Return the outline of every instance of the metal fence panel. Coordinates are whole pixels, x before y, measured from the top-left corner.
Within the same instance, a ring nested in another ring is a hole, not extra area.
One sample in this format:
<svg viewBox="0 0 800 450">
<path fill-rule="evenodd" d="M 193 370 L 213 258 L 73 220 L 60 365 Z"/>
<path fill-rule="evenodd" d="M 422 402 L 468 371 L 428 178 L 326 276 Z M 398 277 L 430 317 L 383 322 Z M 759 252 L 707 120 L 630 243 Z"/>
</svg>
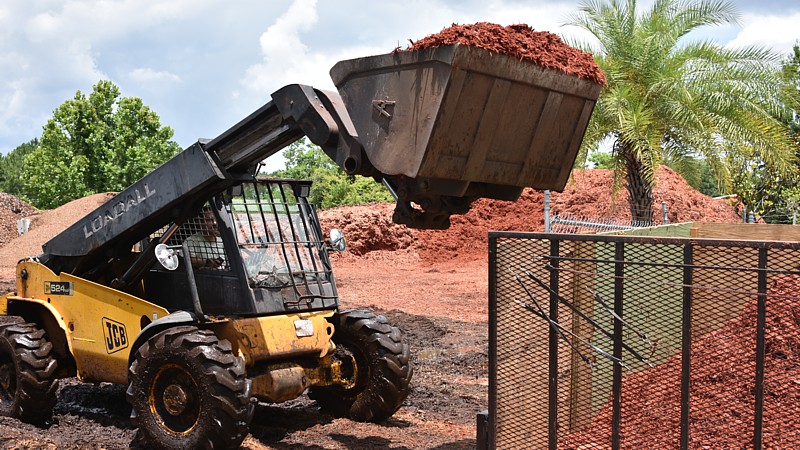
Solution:
<svg viewBox="0 0 800 450">
<path fill-rule="evenodd" d="M 490 233 L 490 447 L 503 449 L 698 448 L 800 448 L 800 303 L 798 299 L 800 252 L 799 243 L 525 233 Z"/>
</svg>

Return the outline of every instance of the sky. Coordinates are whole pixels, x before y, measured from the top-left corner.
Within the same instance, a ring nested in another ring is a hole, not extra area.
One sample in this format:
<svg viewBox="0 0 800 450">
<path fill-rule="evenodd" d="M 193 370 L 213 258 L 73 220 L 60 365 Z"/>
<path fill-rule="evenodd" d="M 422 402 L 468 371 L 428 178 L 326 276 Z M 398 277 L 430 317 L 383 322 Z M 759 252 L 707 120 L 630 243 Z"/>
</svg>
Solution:
<svg viewBox="0 0 800 450">
<path fill-rule="evenodd" d="M 577 28 L 564 25 L 581 4 L 580 0 L 464 0 L 383 0 L 1 0 L 0 5 L 0 153 L 5 154 L 21 144 L 41 136 L 43 126 L 58 106 L 80 91 L 88 95 L 99 80 L 111 80 L 125 97 L 139 97 L 175 131 L 174 140 L 184 149 L 201 138 L 214 138 L 270 100 L 271 93 L 288 84 L 299 83 L 335 91 L 328 72 L 337 61 L 386 53 L 452 25 L 486 21 L 504 25 L 524 23 L 540 31 L 548 31 L 577 40 L 589 37 Z M 740 14 L 739 24 L 702 28 L 690 38 L 707 39 L 729 47 L 759 45 L 785 56 L 800 39 L 800 0 L 732 1 Z M 284 161 L 277 156 L 269 161 L 268 169 L 279 169 Z M 640 7 L 647 7 L 653 0 L 639 0 Z"/>
</svg>

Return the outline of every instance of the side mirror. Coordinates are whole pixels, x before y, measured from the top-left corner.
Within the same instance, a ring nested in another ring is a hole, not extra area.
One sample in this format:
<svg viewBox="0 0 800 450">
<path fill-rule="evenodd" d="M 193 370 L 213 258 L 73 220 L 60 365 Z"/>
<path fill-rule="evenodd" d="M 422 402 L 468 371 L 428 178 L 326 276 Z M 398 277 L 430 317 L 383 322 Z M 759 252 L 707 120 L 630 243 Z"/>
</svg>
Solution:
<svg viewBox="0 0 800 450">
<path fill-rule="evenodd" d="M 155 256 L 158 262 L 166 269 L 171 271 L 177 269 L 178 265 L 178 258 L 176 250 L 164 244 L 158 244 L 155 248 Z"/>
<path fill-rule="evenodd" d="M 344 252 L 346 248 L 346 242 L 344 236 L 340 230 L 334 228 L 330 230 L 330 234 L 329 245 L 336 251 L 340 253 Z"/>
</svg>

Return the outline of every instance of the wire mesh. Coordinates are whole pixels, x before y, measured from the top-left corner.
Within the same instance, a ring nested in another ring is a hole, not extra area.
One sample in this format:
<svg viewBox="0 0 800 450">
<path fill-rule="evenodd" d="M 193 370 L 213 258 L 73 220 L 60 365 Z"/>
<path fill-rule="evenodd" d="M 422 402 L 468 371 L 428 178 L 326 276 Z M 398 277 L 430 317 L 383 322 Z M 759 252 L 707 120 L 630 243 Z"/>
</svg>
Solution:
<svg viewBox="0 0 800 450">
<path fill-rule="evenodd" d="M 238 255 L 233 253 L 233 264 L 242 264 L 250 288 L 280 289 L 291 286 L 295 292 L 295 296 L 284 296 L 283 303 L 291 307 L 306 306 L 318 298 L 336 299 L 335 288 L 331 286 L 332 270 L 326 257 L 315 211 L 305 198 L 296 196 L 291 182 L 262 180 L 258 182 L 242 183 L 236 194 L 229 197 L 222 212 L 224 222 L 229 222 Z M 216 222 L 211 204 L 207 202 L 200 213 L 182 223 L 167 241 L 168 246 L 187 244 L 194 269 L 202 271 L 232 271 L 220 231 L 221 224 Z M 170 227 L 166 226 L 151 235 L 151 240 L 160 239 Z"/>
<path fill-rule="evenodd" d="M 176 232 L 172 237 L 170 243 L 181 243 L 186 242 L 193 265 L 196 269 L 226 271 L 230 270 L 230 263 L 227 257 L 223 241 L 220 235 L 219 227 L 209 205 L 205 206 L 199 214 L 187 220 Z"/>
<path fill-rule="evenodd" d="M 603 218 L 588 216 L 555 213 L 550 219 L 550 231 L 554 233 L 596 233 L 603 232 L 628 230 L 636 228 L 650 227 L 662 224 L 654 221 L 633 220 L 614 218 Z"/>
<path fill-rule="evenodd" d="M 490 334 L 491 338 L 490 416 L 493 448 L 556 448 L 573 449 L 606 448 L 800 448 L 800 304 L 798 298 L 800 251 L 797 244 L 605 236 L 492 233 Z"/>
</svg>

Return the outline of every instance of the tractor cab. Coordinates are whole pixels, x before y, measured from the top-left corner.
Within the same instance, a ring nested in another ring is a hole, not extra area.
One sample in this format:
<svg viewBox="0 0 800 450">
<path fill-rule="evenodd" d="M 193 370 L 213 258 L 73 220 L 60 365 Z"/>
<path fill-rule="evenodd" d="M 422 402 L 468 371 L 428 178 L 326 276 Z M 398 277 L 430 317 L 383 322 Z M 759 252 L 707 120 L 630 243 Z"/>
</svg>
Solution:
<svg viewBox="0 0 800 450">
<path fill-rule="evenodd" d="M 323 236 L 315 208 L 308 202 L 311 181 L 269 178 L 255 178 L 230 187 L 205 202 L 198 213 L 182 223 L 155 253 L 162 263 L 155 266 L 145 280 L 147 296 L 153 302 L 175 310 L 195 310 L 190 278 L 194 279 L 198 304 L 202 314 L 246 316 L 337 308 L 338 299 L 328 254 L 329 249 L 336 244 L 343 251 L 343 238 L 334 230 L 333 239 L 326 240 Z M 161 239 L 169 226 L 149 238 Z"/>
</svg>

